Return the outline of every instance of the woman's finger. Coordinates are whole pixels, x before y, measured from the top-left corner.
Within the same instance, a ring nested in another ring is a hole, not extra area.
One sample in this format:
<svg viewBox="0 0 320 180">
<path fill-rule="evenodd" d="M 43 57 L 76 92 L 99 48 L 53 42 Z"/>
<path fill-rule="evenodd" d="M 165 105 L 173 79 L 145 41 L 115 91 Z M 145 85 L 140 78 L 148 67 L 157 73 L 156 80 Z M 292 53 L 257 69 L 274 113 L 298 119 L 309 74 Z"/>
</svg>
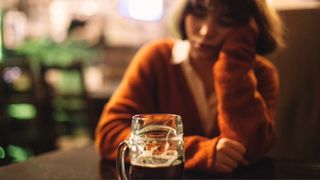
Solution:
<svg viewBox="0 0 320 180">
<path fill-rule="evenodd" d="M 231 148 L 238 152 L 242 155 L 245 154 L 246 150 L 245 146 L 239 142 L 231 139 L 227 139 L 227 141 L 225 141 L 226 145 Z"/>
<path fill-rule="evenodd" d="M 220 163 L 225 165 L 233 169 L 237 167 L 239 162 L 231 158 L 227 155 L 225 154 L 222 158 L 224 159 L 221 159 Z"/>
<path fill-rule="evenodd" d="M 216 167 L 216 171 L 219 173 L 230 173 L 234 170 L 233 169 L 229 167 L 224 164 L 217 164 Z"/>
<path fill-rule="evenodd" d="M 232 148 L 228 148 L 230 149 L 226 150 L 226 155 L 230 158 L 237 162 L 242 162 L 243 160 L 243 154 L 241 154 L 241 153 L 237 151 Z"/>
</svg>

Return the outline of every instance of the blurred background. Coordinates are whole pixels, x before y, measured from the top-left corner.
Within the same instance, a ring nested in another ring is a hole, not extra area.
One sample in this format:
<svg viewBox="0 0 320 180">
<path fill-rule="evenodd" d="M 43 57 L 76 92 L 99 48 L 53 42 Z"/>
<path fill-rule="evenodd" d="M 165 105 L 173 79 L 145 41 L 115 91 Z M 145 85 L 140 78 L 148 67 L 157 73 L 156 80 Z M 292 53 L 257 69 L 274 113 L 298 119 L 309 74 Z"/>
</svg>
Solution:
<svg viewBox="0 0 320 180">
<path fill-rule="evenodd" d="M 20 162 L 39 154 L 58 149 L 64 150 L 82 147 L 93 142 L 94 130 L 103 107 L 118 85 L 126 68 L 132 57 L 141 45 L 155 39 L 172 37 L 168 29 L 171 13 L 177 0 L 19 0 L 0 0 L 0 166 L 16 162 Z M 312 0 L 269 0 L 268 2 L 278 10 L 286 26 L 287 48 L 278 51 L 268 56 L 278 68 L 281 81 L 281 89 L 277 116 L 278 142 L 269 155 L 274 157 L 313 160 L 320 160 L 320 144 L 318 139 L 320 135 L 320 79 L 320 53 L 319 49 L 320 35 L 320 1 Z"/>
</svg>

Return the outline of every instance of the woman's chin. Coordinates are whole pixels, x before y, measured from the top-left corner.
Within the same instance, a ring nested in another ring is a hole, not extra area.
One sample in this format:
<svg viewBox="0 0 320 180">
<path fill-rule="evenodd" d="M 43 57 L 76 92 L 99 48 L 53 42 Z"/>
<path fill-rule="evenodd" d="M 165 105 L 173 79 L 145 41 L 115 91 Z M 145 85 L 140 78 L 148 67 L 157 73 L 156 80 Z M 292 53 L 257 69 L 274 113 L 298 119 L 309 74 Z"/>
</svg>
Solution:
<svg viewBox="0 0 320 180">
<path fill-rule="evenodd" d="M 198 52 L 194 52 L 196 53 L 192 53 L 192 58 L 196 60 L 203 60 L 214 61 L 216 59 L 216 55 L 215 57 L 212 53 L 206 53 Z"/>
</svg>

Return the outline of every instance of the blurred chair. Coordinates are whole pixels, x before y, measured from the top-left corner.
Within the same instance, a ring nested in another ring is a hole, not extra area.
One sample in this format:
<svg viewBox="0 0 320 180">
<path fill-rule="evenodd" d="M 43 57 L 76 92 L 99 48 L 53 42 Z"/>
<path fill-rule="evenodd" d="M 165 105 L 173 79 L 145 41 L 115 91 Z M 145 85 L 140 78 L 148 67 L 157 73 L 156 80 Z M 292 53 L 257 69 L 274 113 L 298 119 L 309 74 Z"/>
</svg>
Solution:
<svg viewBox="0 0 320 180">
<path fill-rule="evenodd" d="M 92 133 L 92 130 L 90 122 L 90 114 L 88 97 L 84 81 L 83 67 L 81 62 L 75 62 L 67 66 L 57 65 L 51 65 L 41 64 L 40 71 L 40 82 L 47 98 L 50 116 L 54 123 L 54 127 L 57 137 L 56 145 L 61 148 L 72 146 L 81 146 L 82 143 L 86 143 Z"/>
<path fill-rule="evenodd" d="M 0 146 L 10 149 L 9 155 L 12 151 L 12 156 L 14 156 L 14 149 L 22 149 L 22 152 L 28 152 L 26 156 L 33 154 L 38 154 L 54 149 L 53 143 L 54 135 L 49 121 L 47 121 L 45 112 L 43 110 L 43 103 L 36 80 L 29 61 L 22 57 L 16 57 L 14 58 L 7 58 L 1 66 L 0 69 L 0 129 Z M 17 157 L 12 157 L 15 162 L 14 158 L 23 160 L 23 157 Z M 17 148 L 10 148 L 15 147 Z"/>
</svg>

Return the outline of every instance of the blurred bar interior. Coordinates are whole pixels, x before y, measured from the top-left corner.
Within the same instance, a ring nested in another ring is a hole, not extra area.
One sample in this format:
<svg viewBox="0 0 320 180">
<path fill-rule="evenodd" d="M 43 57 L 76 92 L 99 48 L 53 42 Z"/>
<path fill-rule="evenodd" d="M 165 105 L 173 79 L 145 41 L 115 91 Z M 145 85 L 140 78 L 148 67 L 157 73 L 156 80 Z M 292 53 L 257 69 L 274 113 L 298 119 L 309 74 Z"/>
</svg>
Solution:
<svg viewBox="0 0 320 180">
<path fill-rule="evenodd" d="M 137 49 L 143 44 L 154 39 L 171 37 L 168 28 L 169 17 L 176 1 L 169 0 L 33 0 L 1 0 L 0 5 L 0 101 L 0 151 L 7 156 L 1 157 L 0 165 L 23 161 L 33 156 L 56 149 L 67 149 L 81 147 L 93 141 L 95 127 L 104 104 L 106 103 L 119 83 L 127 66 Z M 309 0 L 267 0 L 274 6 L 282 11 L 320 9 L 319 1 Z"/>
</svg>

